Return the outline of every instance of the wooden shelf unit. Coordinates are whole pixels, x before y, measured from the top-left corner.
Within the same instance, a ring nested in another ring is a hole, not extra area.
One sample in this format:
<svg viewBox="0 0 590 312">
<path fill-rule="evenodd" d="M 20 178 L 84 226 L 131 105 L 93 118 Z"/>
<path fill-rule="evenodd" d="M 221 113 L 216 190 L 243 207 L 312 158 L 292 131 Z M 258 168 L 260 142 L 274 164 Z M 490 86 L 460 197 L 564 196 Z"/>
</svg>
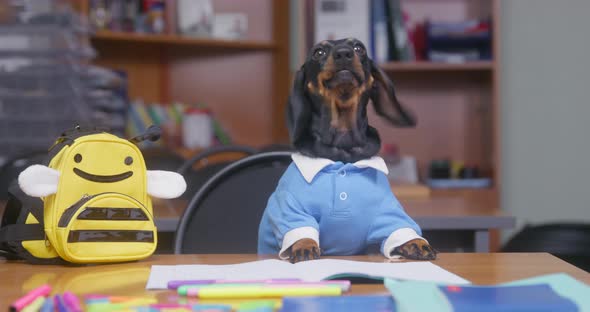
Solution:
<svg viewBox="0 0 590 312">
<path fill-rule="evenodd" d="M 469 71 L 467 72 L 478 71 L 485 72 L 494 70 L 495 65 L 493 61 L 478 61 L 454 64 L 450 63 L 439 63 L 423 61 L 416 62 L 391 62 L 379 64 L 380 67 L 387 72 L 458 72 Z"/>
<path fill-rule="evenodd" d="M 421 178 L 426 176 L 429 163 L 434 159 L 448 159 L 470 165 L 477 165 L 482 173 L 492 177 L 493 186 L 488 189 L 472 191 L 469 196 L 477 197 L 481 193 L 488 200 L 499 203 L 498 184 L 500 177 L 500 149 L 499 90 L 499 42 L 500 0 L 401 0 L 402 8 L 408 14 L 410 24 L 428 19 L 432 21 L 457 21 L 491 17 L 493 29 L 492 40 L 492 60 L 452 64 L 423 61 L 407 62 L 390 62 L 379 65 L 389 75 L 395 86 L 398 99 L 417 116 L 418 124 L 416 128 L 408 129 L 393 128 L 381 119 L 370 109 L 369 115 L 370 123 L 378 129 L 383 142 L 398 145 L 400 152 L 417 158 Z M 435 190 L 433 196 L 443 193 L 449 195 L 466 196 L 465 190 L 452 190 L 441 192 Z"/>
<path fill-rule="evenodd" d="M 146 102 L 165 104 L 180 102 L 191 104 L 206 104 L 237 143 L 259 146 L 288 140 L 284 119 L 284 102 L 288 96 L 290 85 L 289 62 L 289 5 L 287 1 L 256 0 L 249 2 L 230 0 L 217 0 L 212 2 L 214 12 L 240 12 L 247 15 L 249 28 L 245 40 L 222 40 L 182 36 L 173 29 L 167 29 L 165 34 L 145 34 L 102 30 L 91 36 L 92 46 L 97 50 L 98 56 L 93 62 L 98 65 L 124 71 L 128 78 L 128 91 L 130 99 L 141 99 Z M 175 25 L 175 1 L 166 1 L 166 11 L 167 25 Z M 90 8 L 89 0 L 72 0 L 73 7 L 88 16 Z"/>
<path fill-rule="evenodd" d="M 100 41 L 130 43 L 155 45 L 159 45 L 163 47 L 184 47 L 207 48 L 232 49 L 237 51 L 258 50 L 262 51 L 275 49 L 276 45 L 272 42 L 248 40 L 223 40 L 204 38 L 194 38 L 177 35 L 161 34 L 151 34 L 131 33 L 107 31 L 99 31 L 90 38 L 95 42 Z"/>
</svg>

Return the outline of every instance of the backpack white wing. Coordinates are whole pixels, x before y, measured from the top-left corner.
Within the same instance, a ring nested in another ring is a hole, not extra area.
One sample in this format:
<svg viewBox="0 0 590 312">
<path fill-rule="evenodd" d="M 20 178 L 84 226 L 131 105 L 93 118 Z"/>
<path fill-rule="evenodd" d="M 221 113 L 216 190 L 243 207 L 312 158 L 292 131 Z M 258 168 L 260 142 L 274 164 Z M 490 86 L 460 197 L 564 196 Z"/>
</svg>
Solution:
<svg viewBox="0 0 590 312">
<path fill-rule="evenodd" d="M 50 168 L 46 166 L 36 164 L 30 166 L 20 173 L 18 177 L 18 182 L 20 189 L 26 194 L 33 197 L 45 197 L 56 193 L 57 191 L 60 174 L 59 171 Z"/>
<path fill-rule="evenodd" d="M 186 183 L 183 177 L 179 174 L 175 172 L 168 171 L 154 170 L 147 170 L 147 191 L 149 195 L 158 198 L 167 199 L 176 198 L 182 195 L 186 189 Z"/>
</svg>

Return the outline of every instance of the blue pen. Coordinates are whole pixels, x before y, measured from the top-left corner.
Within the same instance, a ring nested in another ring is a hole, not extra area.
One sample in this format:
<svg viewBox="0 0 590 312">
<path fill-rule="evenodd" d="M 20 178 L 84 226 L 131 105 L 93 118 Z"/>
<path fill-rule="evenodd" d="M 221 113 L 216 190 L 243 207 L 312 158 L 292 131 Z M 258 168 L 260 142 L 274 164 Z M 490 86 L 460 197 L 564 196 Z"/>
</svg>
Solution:
<svg viewBox="0 0 590 312">
<path fill-rule="evenodd" d="M 221 311 L 226 312 L 224 311 L 231 312 L 233 308 L 229 305 L 219 304 L 195 304 L 197 305 L 192 305 L 192 311 Z"/>
<path fill-rule="evenodd" d="M 62 297 L 63 296 L 57 295 L 55 295 L 54 298 L 54 305 L 57 309 L 58 312 L 69 312 L 69 310 Z"/>
<path fill-rule="evenodd" d="M 44 301 L 44 303 L 39 311 L 42 312 L 54 312 L 54 302 L 53 298 L 49 297 Z"/>
</svg>

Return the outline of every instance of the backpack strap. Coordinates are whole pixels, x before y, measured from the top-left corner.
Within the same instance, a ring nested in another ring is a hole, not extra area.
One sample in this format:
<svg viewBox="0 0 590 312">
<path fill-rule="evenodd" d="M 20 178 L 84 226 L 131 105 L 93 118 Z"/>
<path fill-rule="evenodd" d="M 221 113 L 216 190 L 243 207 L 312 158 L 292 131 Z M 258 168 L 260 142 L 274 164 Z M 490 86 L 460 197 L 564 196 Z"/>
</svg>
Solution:
<svg viewBox="0 0 590 312">
<path fill-rule="evenodd" d="M 44 229 L 42 224 L 11 224 L 0 228 L 0 242 L 16 241 L 39 240 L 45 240 L 45 234 Z"/>
</svg>

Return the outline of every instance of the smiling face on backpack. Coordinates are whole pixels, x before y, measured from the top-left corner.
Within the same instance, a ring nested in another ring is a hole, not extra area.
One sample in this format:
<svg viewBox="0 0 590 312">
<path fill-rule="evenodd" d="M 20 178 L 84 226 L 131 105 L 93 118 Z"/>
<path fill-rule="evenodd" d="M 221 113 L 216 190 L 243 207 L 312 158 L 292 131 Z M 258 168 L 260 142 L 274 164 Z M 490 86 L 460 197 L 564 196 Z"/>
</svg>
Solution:
<svg viewBox="0 0 590 312">
<path fill-rule="evenodd" d="M 60 186 L 73 190 L 81 190 L 79 196 L 86 194 L 90 189 L 92 194 L 107 192 L 118 192 L 128 194 L 133 194 L 141 199 L 146 193 L 145 181 L 146 170 L 144 161 L 139 151 L 126 144 L 116 142 L 90 141 L 72 146 L 72 150 L 65 154 L 64 165 L 61 171 L 62 180 Z"/>
<path fill-rule="evenodd" d="M 78 177 L 92 182 L 101 183 L 113 183 L 125 180 L 132 177 L 134 173 L 133 169 L 137 166 L 137 161 L 135 166 L 134 165 L 134 157 L 130 155 L 119 157 L 121 164 L 117 165 L 117 155 L 115 155 L 113 160 L 109 162 L 115 172 L 111 174 L 103 174 L 95 172 L 96 170 L 96 164 L 84 166 L 89 160 L 84 158 L 93 158 L 85 156 L 80 153 L 76 153 L 73 158 L 74 162 L 79 165 L 74 165 L 73 171 Z M 83 167 L 92 167 L 84 171 Z M 118 167 L 120 167 L 120 173 L 116 172 Z M 132 155 L 136 153 L 128 153 Z"/>
</svg>

